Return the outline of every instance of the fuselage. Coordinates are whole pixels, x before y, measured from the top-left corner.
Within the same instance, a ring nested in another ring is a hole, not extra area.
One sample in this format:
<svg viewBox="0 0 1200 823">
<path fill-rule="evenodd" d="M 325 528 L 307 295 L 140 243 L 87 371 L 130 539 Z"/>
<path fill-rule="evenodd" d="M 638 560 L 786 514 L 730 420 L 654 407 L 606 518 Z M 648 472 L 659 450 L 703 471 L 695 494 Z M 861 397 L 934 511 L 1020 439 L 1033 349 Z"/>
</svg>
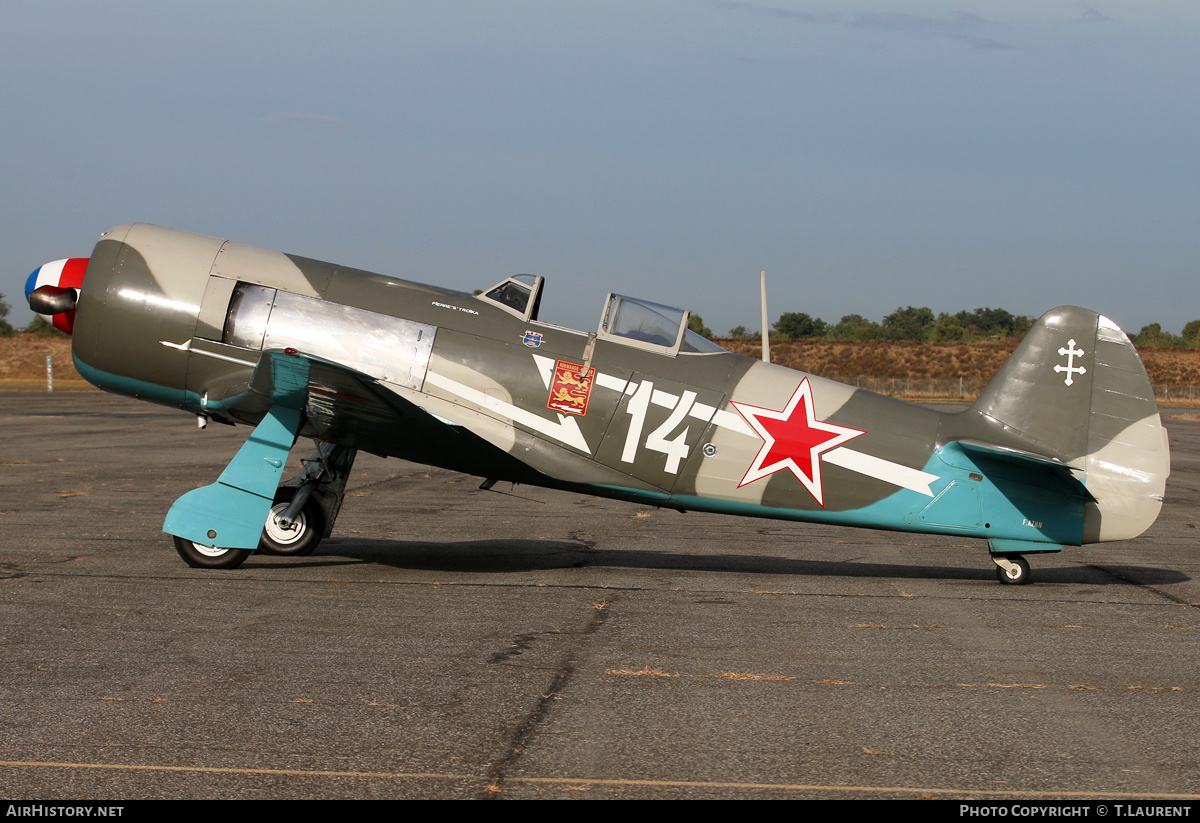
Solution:
<svg viewBox="0 0 1200 823">
<path fill-rule="evenodd" d="M 271 403 L 251 386 L 263 352 L 293 351 L 332 364 L 396 399 L 394 418 L 343 385 L 310 386 L 304 435 L 371 452 L 445 466 L 485 477 L 571 489 L 674 508 L 1059 544 L 1082 542 L 1087 496 L 1065 471 L 1032 471 L 965 451 L 955 441 L 991 430 L 972 416 L 946 414 L 710 347 L 692 347 L 668 339 L 661 345 L 612 332 L 585 333 L 541 322 L 528 310 L 514 310 L 487 298 L 175 230 L 137 224 L 113 228 L 95 246 L 77 303 L 73 354 L 80 373 L 100 387 L 220 420 L 256 424 Z M 404 409 L 421 410 L 420 424 L 404 425 Z"/>
</svg>

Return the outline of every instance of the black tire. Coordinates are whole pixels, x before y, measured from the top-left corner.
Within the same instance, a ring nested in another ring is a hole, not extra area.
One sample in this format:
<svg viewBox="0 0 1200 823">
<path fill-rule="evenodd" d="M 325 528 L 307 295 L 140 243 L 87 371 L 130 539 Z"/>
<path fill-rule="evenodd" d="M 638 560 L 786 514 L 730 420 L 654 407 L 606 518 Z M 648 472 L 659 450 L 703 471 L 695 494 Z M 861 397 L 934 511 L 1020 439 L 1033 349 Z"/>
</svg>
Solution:
<svg viewBox="0 0 1200 823">
<path fill-rule="evenodd" d="M 297 491 L 298 487 L 281 487 L 277 490 L 259 545 L 259 550 L 266 554 L 297 557 L 312 554 L 322 538 L 324 522 L 323 513 L 319 504 L 310 496 L 296 518 L 293 529 L 285 531 L 276 526 L 277 519 L 286 511 Z"/>
<path fill-rule="evenodd" d="M 1005 559 L 1017 567 L 1011 571 L 997 565 L 997 577 L 1002 584 L 1015 585 L 1024 585 L 1030 583 L 1030 567 L 1028 562 L 1022 555 L 1002 555 Z"/>
<path fill-rule="evenodd" d="M 241 565 L 252 551 L 242 549 L 212 548 L 197 544 L 177 536 L 173 536 L 175 547 L 181 558 L 190 566 L 194 568 L 217 569 L 232 569 Z"/>
</svg>

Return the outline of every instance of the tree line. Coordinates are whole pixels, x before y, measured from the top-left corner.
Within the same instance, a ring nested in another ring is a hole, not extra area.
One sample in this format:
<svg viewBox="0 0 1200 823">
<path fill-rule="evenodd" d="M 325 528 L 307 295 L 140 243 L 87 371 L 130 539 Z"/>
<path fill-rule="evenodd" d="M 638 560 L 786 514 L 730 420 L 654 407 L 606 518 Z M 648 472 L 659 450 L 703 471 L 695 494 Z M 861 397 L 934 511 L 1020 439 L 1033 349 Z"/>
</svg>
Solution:
<svg viewBox="0 0 1200 823">
<path fill-rule="evenodd" d="M 844 315 L 835 325 L 803 312 L 784 312 L 770 329 L 770 338 L 785 340 L 817 339 L 826 340 L 871 341 L 966 342 L 1005 338 L 1022 338 L 1037 319 L 1022 315 L 1015 315 L 1005 309 L 981 308 L 952 314 L 944 312 L 936 314 L 928 307 L 899 307 L 878 323 L 857 314 Z M 1165 332 L 1158 323 L 1149 324 L 1130 337 L 1137 346 L 1164 348 L 1200 348 L 1200 319 L 1188 322 L 1179 336 Z M 735 339 L 759 339 L 760 332 L 738 326 L 729 330 L 727 337 Z M 707 337 L 714 336 L 699 316 L 693 313 L 689 327 Z"/>
<path fill-rule="evenodd" d="M 0 337 L 10 337 L 16 335 L 19 331 L 41 337 L 55 336 L 68 337 L 65 333 L 58 330 L 51 324 L 38 315 L 34 316 L 33 320 L 22 329 L 16 329 L 7 319 L 12 306 L 4 299 L 5 295 L 0 292 Z"/>
<path fill-rule="evenodd" d="M 930 308 L 906 306 L 884 317 L 882 323 L 873 322 L 858 314 L 845 315 L 835 325 L 801 312 L 784 312 L 772 326 L 770 333 L 772 339 L 809 339 L 869 341 L 967 342 L 999 338 L 1024 337 L 1036 319 L 1021 315 L 1015 315 L 1003 309 L 982 308 L 950 314 L 943 312 L 935 315 Z M 1148 324 L 1130 338 L 1139 347 L 1200 349 L 1200 318 L 1186 323 L 1180 336 L 1164 331 L 1159 323 Z M 20 331 L 37 336 L 66 336 L 41 317 L 36 315 L 31 322 Z M 18 331 L 7 319 L 11 308 L 0 292 L 0 337 L 14 336 Z M 708 338 L 715 337 L 700 315 L 692 313 L 689 323 L 690 329 Z M 727 337 L 735 339 L 759 339 L 760 332 L 738 326 L 728 331 Z"/>
</svg>

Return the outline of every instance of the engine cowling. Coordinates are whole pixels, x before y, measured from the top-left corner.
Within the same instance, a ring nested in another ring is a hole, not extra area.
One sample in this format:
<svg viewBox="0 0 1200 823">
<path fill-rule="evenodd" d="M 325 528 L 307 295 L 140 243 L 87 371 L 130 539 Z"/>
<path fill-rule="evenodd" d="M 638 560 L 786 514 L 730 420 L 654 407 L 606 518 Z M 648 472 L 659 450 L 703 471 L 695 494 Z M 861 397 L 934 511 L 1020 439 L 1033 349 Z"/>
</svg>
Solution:
<svg viewBox="0 0 1200 823">
<path fill-rule="evenodd" d="M 87 280 L 79 290 L 75 312 L 72 349 L 76 368 L 81 375 L 100 388 L 173 406 L 185 407 L 185 385 L 188 363 L 187 344 L 195 330 L 208 279 L 208 273 L 223 243 L 221 239 L 140 224 L 119 226 L 101 235 L 87 264 Z"/>
</svg>

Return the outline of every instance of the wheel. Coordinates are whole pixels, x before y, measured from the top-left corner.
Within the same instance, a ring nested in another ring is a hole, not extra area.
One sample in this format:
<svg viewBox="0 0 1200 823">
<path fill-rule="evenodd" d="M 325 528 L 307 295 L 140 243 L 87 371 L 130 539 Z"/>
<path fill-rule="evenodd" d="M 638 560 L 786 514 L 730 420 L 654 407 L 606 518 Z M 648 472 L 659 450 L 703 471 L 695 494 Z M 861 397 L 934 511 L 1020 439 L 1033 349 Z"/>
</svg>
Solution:
<svg viewBox="0 0 1200 823">
<path fill-rule="evenodd" d="M 1012 554 L 999 556 L 1012 564 L 1012 569 L 1007 569 L 997 564 L 997 576 L 999 581 L 1004 584 L 1017 585 L 1022 585 L 1030 583 L 1030 567 L 1028 561 L 1021 555 Z"/>
<path fill-rule="evenodd" d="M 209 547 L 186 540 L 177 536 L 173 536 L 176 549 L 181 558 L 190 566 L 194 568 L 221 569 L 232 569 L 241 565 L 250 554 L 250 550 L 215 547 Z"/>
<path fill-rule="evenodd" d="M 267 554 L 291 556 L 306 556 L 311 554 L 321 540 L 323 529 L 323 513 L 318 503 L 311 497 L 307 500 L 290 528 L 286 529 L 279 525 L 279 519 L 286 511 L 298 489 L 294 487 L 282 487 L 277 490 L 274 503 L 268 514 L 265 527 L 259 545 L 259 550 Z"/>
</svg>

